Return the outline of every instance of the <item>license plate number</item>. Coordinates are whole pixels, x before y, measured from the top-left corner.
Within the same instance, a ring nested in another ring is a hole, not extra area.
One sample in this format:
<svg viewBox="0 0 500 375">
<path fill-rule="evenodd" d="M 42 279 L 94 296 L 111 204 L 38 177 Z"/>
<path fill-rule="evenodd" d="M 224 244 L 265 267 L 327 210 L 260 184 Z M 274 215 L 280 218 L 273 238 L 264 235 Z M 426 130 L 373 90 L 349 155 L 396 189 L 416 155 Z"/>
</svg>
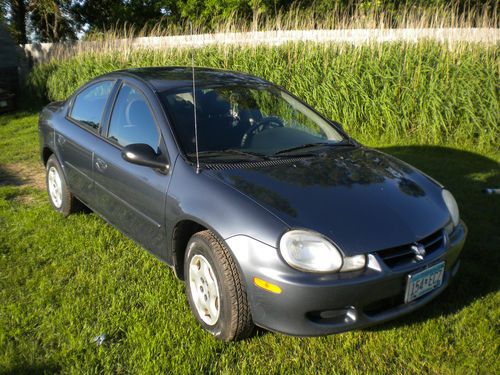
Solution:
<svg viewBox="0 0 500 375">
<path fill-rule="evenodd" d="M 444 275 L 445 263 L 441 262 L 431 267 L 419 272 L 408 275 L 408 280 L 406 288 L 405 297 L 405 303 L 408 303 L 435 289 L 439 288 L 442 284 Z"/>
</svg>

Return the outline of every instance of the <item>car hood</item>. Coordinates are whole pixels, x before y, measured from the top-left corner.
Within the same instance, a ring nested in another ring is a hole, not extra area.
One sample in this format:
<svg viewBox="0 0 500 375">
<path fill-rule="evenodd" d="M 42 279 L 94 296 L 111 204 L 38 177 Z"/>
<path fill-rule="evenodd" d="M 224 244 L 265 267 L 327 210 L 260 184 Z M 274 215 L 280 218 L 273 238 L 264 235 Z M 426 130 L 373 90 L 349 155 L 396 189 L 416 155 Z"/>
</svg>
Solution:
<svg viewBox="0 0 500 375">
<path fill-rule="evenodd" d="M 265 166 L 250 168 L 242 168 L 235 164 L 207 171 L 224 183 L 239 191 L 265 208 L 292 228 L 304 228 L 316 231 L 330 238 L 348 256 L 408 244 L 425 237 L 446 225 L 449 220 L 449 213 L 441 197 L 441 186 L 414 168 L 395 158 L 377 151 L 361 147 L 332 149 L 317 157 L 296 159 L 288 162 L 281 160 L 261 163 Z"/>
</svg>

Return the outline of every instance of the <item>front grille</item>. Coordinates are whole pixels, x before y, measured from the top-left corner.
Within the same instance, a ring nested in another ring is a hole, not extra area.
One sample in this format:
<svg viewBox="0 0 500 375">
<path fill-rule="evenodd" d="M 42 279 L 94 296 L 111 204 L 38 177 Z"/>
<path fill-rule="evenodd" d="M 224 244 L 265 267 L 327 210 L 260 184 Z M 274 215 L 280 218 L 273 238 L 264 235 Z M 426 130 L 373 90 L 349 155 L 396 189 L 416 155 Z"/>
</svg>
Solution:
<svg viewBox="0 0 500 375">
<path fill-rule="evenodd" d="M 411 248 L 413 244 L 408 244 L 406 245 L 400 246 L 379 251 L 377 253 L 386 265 L 392 268 L 407 264 L 418 262 L 416 255 Z M 418 241 L 416 241 L 425 248 L 426 255 L 431 254 L 442 247 L 444 243 L 444 238 L 443 231 L 440 230 Z"/>
</svg>

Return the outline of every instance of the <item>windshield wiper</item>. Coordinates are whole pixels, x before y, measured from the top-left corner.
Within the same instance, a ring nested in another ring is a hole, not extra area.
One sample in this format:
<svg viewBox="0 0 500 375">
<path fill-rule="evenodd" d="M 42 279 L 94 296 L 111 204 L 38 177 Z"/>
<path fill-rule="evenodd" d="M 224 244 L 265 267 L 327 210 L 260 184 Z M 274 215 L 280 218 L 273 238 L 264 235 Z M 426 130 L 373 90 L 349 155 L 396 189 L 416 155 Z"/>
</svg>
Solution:
<svg viewBox="0 0 500 375">
<path fill-rule="evenodd" d="M 283 149 L 278 151 L 273 154 L 274 156 L 279 155 L 285 154 L 290 152 L 303 150 L 305 149 L 318 147 L 331 146 L 353 146 L 355 145 L 348 140 L 344 140 L 342 141 L 337 143 L 329 142 L 321 142 L 309 143 L 289 148 Z"/>
<path fill-rule="evenodd" d="M 266 160 L 267 158 L 264 154 L 257 153 L 235 149 L 229 149 L 219 150 L 203 151 L 199 152 L 199 156 L 204 157 L 219 157 L 227 155 L 238 155 L 260 160 Z M 189 156 L 195 156 L 195 153 L 190 153 Z"/>
</svg>

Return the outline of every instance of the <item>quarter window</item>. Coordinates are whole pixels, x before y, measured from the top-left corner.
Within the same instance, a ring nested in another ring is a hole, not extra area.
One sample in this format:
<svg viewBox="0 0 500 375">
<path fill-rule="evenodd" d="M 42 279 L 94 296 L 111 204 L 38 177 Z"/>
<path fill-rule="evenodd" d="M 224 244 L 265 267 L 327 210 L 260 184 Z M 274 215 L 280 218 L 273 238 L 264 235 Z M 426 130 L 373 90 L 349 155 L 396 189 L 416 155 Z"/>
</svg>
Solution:
<svg viewBox="0 0 500 375">
<path fill-rule="evenodd" d="M 115 104 L 113 111 L 109 128 L 108 138 L 112 141 L 123 147 L 131 144 L 141 143 L 151 146 L 155 152 L 159 153 L 160 136 L 155 122 L 147 101 L 143 94 L 133 87 L 127 84 L 123 84 Z"/>
<path fill-rule="evenodd" d="M 114 85 L 114 81 L 104 81 L 95 84 L 84 90 L 75 97 L 70 117 L 75 120 L 95 130 L 99 128 L 101 124 L 102 115 L 108 98 Z"/>
</svg>

